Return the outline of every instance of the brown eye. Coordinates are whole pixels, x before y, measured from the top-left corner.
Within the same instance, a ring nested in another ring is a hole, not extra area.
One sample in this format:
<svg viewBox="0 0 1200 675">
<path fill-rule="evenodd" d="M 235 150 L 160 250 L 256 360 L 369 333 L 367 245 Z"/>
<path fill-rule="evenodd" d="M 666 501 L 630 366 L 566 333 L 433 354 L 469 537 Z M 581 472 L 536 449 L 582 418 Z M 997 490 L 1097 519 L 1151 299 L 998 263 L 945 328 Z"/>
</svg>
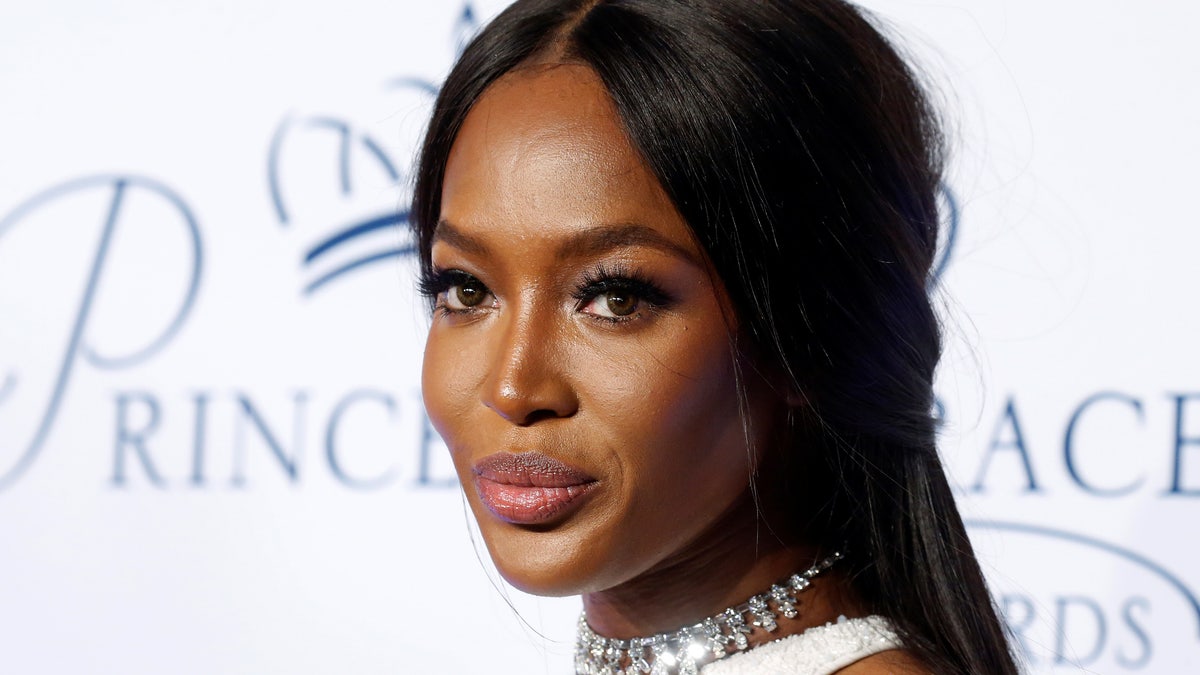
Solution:
<svg viewBox="0 0 1200 675">
<path fill-rule="evenodd" d="M 445 291 L 445 306 L 454 311 L 462 311 L 479 306 L 490 296 L 490 290 L 477 280 L 469 280 L 452 286 Z"/>
<path fill-rule="evenodd" d="M 614 291 L 606 294 L 606 306 L 609 312 L 615 316 L 628 316 L 634 313 L 638 305 L 638 298 L 630 293 L 619 291 Z"/>
<path fill-rule="evenodd" d="M 478 305 L 484 298 L 486 294 L 484 290 L 479 286 L 471 284 L 465 284 L 455 287 L 455 294 L 459 303 L 467 307 L 472 307 Z"/>
<path fill-rule="evenodd" d="M 651 282 L 628 272 L 624 274 L 601 269 L 586 276 L 584 281 L 572 295 L 579 302 L 578 311 L 614 323 L 652 318 L 650 314 L 670 305 L 674 301 Z"/>
</svg>

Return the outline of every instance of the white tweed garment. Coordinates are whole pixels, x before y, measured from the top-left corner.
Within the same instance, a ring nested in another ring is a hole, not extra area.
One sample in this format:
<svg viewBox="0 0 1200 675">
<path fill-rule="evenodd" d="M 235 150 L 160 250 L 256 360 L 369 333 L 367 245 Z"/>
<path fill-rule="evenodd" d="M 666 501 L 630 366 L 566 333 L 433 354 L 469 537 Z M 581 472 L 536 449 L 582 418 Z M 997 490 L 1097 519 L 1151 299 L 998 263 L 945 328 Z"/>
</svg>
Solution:
<svg viewBox="0 0 1200 675">
<path fill-rule="evenodd" d="M 879 616 L 848 619 L 840 616 L 837 622 L 811 628 L 803 632 L 738 653 L 701 667 L 700 675 L 829 675 L 846 666 L 876 653 L 901 647 L 900 641 L 886 618 Z"/>
</svg>

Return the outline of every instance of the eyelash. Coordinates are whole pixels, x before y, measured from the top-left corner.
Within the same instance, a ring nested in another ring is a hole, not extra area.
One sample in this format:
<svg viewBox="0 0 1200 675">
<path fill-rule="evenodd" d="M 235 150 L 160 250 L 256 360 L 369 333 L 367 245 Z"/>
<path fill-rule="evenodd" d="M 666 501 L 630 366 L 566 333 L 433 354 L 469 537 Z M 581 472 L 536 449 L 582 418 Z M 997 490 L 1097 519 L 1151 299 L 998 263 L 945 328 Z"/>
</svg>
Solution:
<svg viewBox="0 0 1200 675">
<path fill-rule="evenodd" d="M 644 304 L 647 311 L 654 312 L 672 304 L 672 298 L 638 270 L 598 265 L 595 269 L 585 272 L 581 283 L 572 295 L 582 306 L 607 293 L 622 291 L 635 297 Z M 624 317 L 608 317 L 593 315 L 597 320 L 613 323 L 624 323 L 638 318 L 642 313 L 638 312 Z"/>
<path fill-rule="evenodd" d="M 433 268 L 432 270 L 422 273 L 418 283 L 418 292 L 432 303 L 436 303 L 439 296 L 446 292 L 453 287 L 474 281 L 479 282 L 474 276 L 460 270 Z"/>
<path fill-rule="evenodd" d="M 577 288 L 571 294 L 581 308 L 603 294 L 620 291 L 633 295 L 651 312 L 659 310 L 671 304 L 674 300 L 665 292 L 638 270 L 600 265 L 586 272 Z M 418 284 L 419 292 L 434 304 L 433 310 L 444 315 L 461 315 L 475 312 L 475 307 L 462 310 L 453 309 L 438 301 L 440 296 L 456 286 L 473 282 L 484 289 L 488 288 L 474 276 L 461 270 L 434 268 L 422 276 Z M 597 320 L 615 324 L 627 322 L 639 318 L 641 311 L 631 315 L 622 317 L 608 317 L 590 314 Z"/>
</svg>

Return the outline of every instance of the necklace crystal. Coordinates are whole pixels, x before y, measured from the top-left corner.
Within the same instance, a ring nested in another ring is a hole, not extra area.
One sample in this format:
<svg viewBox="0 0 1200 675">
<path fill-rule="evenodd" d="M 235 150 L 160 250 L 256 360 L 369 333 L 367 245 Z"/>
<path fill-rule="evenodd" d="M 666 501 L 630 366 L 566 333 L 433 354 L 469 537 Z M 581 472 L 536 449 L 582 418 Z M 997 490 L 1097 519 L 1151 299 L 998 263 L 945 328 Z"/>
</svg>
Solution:
<svg viewBox="0 0 1200 675">
<path fill-rule="evenodd" d="M 749 647 L 748 635 L 757 627 L 773 633 L 778 627 L 777 614 L 792 619 L 798 615 L 796 595 L 808 588 L 813 578 L 826 570 L 844 556 L 839 551 L 781 582 L 773 585 L 765 593 L 753 596 L 744 603 L 727 609 L 696 624 L 667 633 L 625 640 L 604 637 L 594 632 L 588 624 L 585 611 L 579 617 L 575 657 L 576 675 L 697 675 L 701 666 Z"/>
</svg>

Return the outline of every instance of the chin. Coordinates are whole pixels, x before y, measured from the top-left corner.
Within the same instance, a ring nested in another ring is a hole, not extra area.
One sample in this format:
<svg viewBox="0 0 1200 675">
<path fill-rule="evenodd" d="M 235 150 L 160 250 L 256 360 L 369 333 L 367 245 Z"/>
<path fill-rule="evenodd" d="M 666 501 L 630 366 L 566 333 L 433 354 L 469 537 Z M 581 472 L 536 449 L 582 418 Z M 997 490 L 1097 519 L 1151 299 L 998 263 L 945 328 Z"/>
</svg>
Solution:
<svg viewBox="0 0 1200 675">
<path fill-rule="evenodd" d="M 529 594 L 551 597 L 577 595 L 607 588 L 622 580 L 610 578 L 616 570 L 610 563 L 614 548 L 601 534 L 588 527 L 588 523 L 573 519 L 555 525 L 535 527 L 516 525 L 502 521 L 478 504 L 473 504 L 476 508 L 477 522 L 490 556 L 497 570 L 510 585 Z"/>
<path fill-rule="evenodd" d="M 501 522 L 481 523 L 480 529 L 495 567 L 508 583 L 521 591 L 535 595 L 553 597 L 576 595 L 595 590 L 603 565 L 601 551 L 567 532 L 528 529 Z"/>
</svg>

